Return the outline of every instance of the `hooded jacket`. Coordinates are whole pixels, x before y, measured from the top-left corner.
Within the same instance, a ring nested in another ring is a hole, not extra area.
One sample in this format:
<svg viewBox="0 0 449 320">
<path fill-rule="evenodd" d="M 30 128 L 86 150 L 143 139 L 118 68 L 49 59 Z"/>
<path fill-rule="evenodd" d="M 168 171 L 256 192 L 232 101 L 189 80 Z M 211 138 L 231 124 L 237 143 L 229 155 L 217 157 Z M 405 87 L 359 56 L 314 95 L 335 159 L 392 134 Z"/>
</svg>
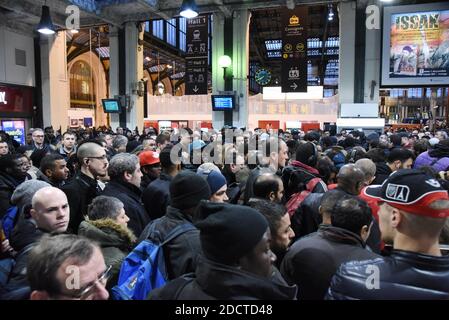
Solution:
<svg viewBox="0 0 449 320">
<path fill-rule="evenodd" d="M 213 262 L 203 257 L 199 262 L 195 274 L 191 274 L 168 283 L 165 287 L 155 290 L 150 294 L 149 299 L 160 300 L 257 300 L 294 300 L 297 290 L 296 286 L 289 286 L 251 273 L 237 268 Z"/>
<path fill-rule="evenodd" d="M 284 258 L 281 268 L 281 273 L 288 284 L 295 284 L 299 286 L 298 299 L 305 300 L 323 300 L 325 296 L 333 275 L 341 264 L 348 261 L 372 259 L 380 256 L 365 249 L 365 244 L 361 238 L 356 234 L 344 229 L 332 226 L 326 226 L 322 225 L 317 232 L 303 238 L 294 243 Z"/>
<path fill-rule="evenodd" d="M 86 237 L 96 242 L 100 245 L 104 258 L 105 262 L 107 266 L 112 265 L 111 273 L 111 277 L 108 283 L 108 288 L 111 287 L 117 283 L 121 265 L 124 259 L 132 249 L 136 241 L 136 238 L 130 230 L 111 219 L 98 219 L 100 220 L 86 221 L 81 222 L 78 232 L 78 234 Z"/>
</svg>

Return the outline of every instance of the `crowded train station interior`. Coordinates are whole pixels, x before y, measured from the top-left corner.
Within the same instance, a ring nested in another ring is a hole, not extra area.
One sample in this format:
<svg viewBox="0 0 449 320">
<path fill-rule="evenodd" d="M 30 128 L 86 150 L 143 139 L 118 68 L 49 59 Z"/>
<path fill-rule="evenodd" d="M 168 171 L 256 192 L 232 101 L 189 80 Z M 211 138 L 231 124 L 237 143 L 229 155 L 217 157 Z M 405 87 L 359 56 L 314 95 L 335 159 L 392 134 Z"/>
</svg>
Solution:
<svg viewBox="0 0 449 320">
<path fill-rule="evenodd" d="M 448 300 L 449 292 L 449 1 L 417 0 L 0 0 L 0 300 Z M 184 304 L 172 314 L 208 316 L 208 307 L 192 309 Z M 258 304 L 255 313 L 274 316 L 272 305 Z"/>
</svg>

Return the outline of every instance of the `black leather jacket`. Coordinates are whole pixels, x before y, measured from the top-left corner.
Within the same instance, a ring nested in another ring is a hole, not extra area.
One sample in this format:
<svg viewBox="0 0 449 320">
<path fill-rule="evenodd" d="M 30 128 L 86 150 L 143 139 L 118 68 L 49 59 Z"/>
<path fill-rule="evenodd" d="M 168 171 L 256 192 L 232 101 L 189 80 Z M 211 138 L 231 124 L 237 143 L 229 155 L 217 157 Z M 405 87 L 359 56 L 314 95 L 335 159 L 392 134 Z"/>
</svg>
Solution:
<svg viewBox="0 0 449 320">
<path fill-rule="evenodd" d="M 367 300 L 384 299 L 388 300 L 405 299 L 411 300 L 414 299 L 449 299 L 449 256 L 438 257 L 401 250 L 393 250 L 390 256 L 388 257 L 356 262 L 349 262 L 341 266 L 337 273 L 333 278 L 326 298 L 338 300 L 347 299 L 360 299 Z"/>
</svg>

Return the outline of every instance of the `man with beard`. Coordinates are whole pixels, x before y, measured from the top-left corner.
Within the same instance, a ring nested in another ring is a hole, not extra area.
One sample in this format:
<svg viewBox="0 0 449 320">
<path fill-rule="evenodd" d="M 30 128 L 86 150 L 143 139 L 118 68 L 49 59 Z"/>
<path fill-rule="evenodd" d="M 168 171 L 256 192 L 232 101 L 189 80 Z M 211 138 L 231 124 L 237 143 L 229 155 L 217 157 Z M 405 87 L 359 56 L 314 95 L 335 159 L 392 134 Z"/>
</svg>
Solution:
<svg viewBox="0 0 449 320">
<path fill-rule="evenodd" d="M 62 187 L 62 190 L 66 193 L 70 208 L 70 218 L 69 229 L 75 233 L 78 229 L 79 225 L 86 215 L 88 206 L 97 195 L 99 195 L 100 189 L 97 182 L 98 178 L 106 175 L 107 173 L 108 162 L 105 150 L 99 143 L 89 141 L 80 145 L 77 151 L 77 155 L 80 166 L 80 170 L 70 182 Z"/>
</svg>

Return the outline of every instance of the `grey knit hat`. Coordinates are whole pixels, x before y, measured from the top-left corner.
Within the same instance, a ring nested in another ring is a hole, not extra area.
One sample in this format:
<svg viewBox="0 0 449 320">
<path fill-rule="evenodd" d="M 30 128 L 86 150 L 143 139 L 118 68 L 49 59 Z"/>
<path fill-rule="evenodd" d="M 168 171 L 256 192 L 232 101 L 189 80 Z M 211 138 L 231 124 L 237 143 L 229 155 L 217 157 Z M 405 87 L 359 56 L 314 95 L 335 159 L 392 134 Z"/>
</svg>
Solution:
<svg viewBox="0 0 449 320">
<path fill-rule="evenodd" d="M 27 206 L 31 205 L 32 198 L 37 191 L 45 187 L 52 187 L 49 183 L 39 180 L 28 180 L 20 184 L 15 190 L 11 198 L 11 203 L 16 206 L 22 211 Z"/>
</svg>

